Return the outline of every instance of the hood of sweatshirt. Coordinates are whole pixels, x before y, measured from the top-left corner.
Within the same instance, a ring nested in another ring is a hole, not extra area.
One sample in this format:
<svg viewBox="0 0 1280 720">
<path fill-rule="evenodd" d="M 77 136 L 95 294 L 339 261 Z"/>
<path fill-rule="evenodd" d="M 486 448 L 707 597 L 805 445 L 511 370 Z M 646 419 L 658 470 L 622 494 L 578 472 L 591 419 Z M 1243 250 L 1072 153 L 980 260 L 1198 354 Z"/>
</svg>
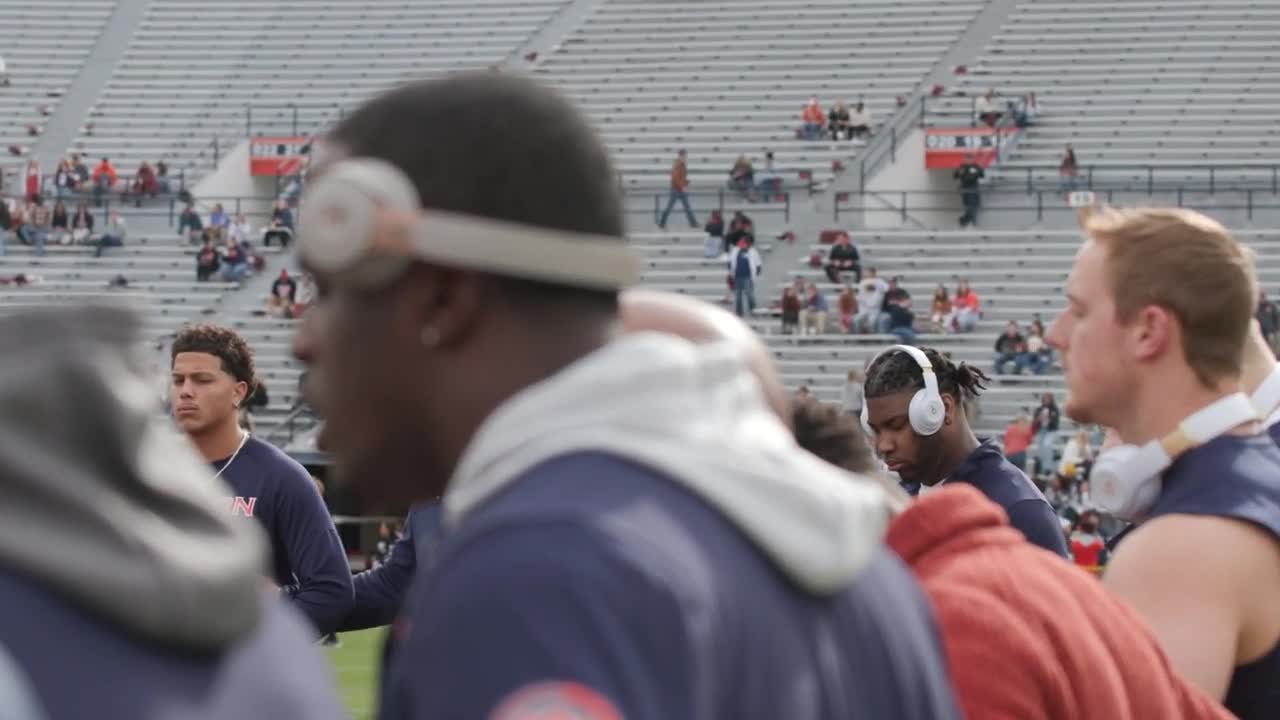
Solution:
<svg viewBox="0 0 1280 720">
<path fill-rule="evenodd" d="M 649 333 L 625 336 L 511 398 L 485 421 L 463 455 L 445 497 L 445 523 L 452 526 L 537 465 L 559 456 L 582 452 L 604 452 L 646 466 L 692 491 L 735 523 L 794 584 L 814 596 L 838 592 L 857 576 L 879 545 L 890 516 L 885 493 L 872 482 L 833 467 L 798 447 L 790 431 L 767 406 L 759 384 L 739 350 L 727 343 L 696 345 L 672 336 Z"/>
<path fill-rule="evenodd" d="M 146 374 L 139 320 L 122 307 L 78 307 L 20 313 L 0 319 L 0 563 L 137 637 L 167 646 L 206 651 L 223 649 L 255 628 L 258 619 L 266 550 L 262 533 L 248 523 L 233 523 L 222 499 L 229 494 L 185 440 L 156 411 L 154 386 Z"/>
</svg>

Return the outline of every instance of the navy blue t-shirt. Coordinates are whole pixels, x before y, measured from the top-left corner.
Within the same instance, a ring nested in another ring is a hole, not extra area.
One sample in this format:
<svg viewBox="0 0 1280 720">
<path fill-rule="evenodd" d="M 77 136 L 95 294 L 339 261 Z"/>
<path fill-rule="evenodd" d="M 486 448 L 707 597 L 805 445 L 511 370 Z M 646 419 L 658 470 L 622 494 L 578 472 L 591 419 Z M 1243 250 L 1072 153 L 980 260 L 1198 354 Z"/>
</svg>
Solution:
<svg viewBox="0 0 1280 720">
<path fill-rule="evenodd" d="M 599 453 L 568 455 L 542 464 L 465 518 L 444 540 L 429 571 L 418 573 L 408 606 L 411 622 L 393 663 L 380 717 L 384 720 L 505 717 L 494 708 L 554 708 L 569 716 L 610 717 L 604 706 L 628 720 L 890 718 L 912 720 L 959 718 L 928 603 L 907 570 L 884 547 L 846 590 L 829 597 L 812 597 L 794 586 L 736 526 L 700 498 L 649 469 Z"/>
<path fill-rule="evenodd" d="M 1163 475 L 1161 493 L 1149 513 L 1152 518 L 1168 514 L 1212 515 L 1243 520 L 1263 529 L 1280 542 L 1280 449 L 1275 444 L 1280 441 L 1280 430 L 1272 426 L 1272 436 L 1221 436 L 1180 456 Z M 1268 653 L 1250 663 L 1235 668 L 1224 705 L 1241 720 L 1273 720 L 1280 717 L 1280 642 Z"/>
<path fill-rule="evenodd" d="M 310 631 L 296 611 L 279 602 L 267 602 L 258 628 L 242 642 L 220 654 L 195 654 L 157 647 L 137 639 L 28 580 L 0 569 L 0 643 L 24 671 L 36 701 L 51 720 L 240 720 L 266 717 L 282 720 L 338 720 L 344 715 L 336 699 L 326 658 L 313 645 Z"/>
<path fill-rule="evenodd" d="M 1007 460 L 993 443 L 983 442 L 961 465 L 949 475 L 945 482 L 963 482 L 975 486 L 991 500 L 1002 507 L 1010 519 L 1010 524 L 1021 532 L 1032 543 L 1066 558 L 1070 557 L 1062 527 L 1054 510 L 1040 491 L 1023 472 Z"/>
<path fill-rule="evenodd" d="M 349 564 L 332 518 L 309 473 L 298 463 L 276 447 L 256 438 L 249 438 L 239 453 L 229 460 L 213 462 L 214 471 L 221 470 L 221 478 L 233 489 L 233 496 L 227 499 L 227 510 L 234 515 L 258 520 L 267 532 L 272 548 L 272 577 L 300 610 L 310 618 L 319 633 L 325 634 L 336 630 L 351 610 L 354 601 Z"/>
</svg>

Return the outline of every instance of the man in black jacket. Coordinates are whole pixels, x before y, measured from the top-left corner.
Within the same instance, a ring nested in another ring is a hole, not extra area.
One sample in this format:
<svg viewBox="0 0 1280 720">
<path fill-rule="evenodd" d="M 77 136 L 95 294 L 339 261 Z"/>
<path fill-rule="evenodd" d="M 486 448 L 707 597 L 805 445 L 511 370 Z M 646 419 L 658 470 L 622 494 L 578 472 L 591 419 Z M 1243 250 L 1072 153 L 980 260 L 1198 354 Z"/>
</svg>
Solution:
<svg viewBox="0 0 1280 720">
<path fill-rule="evenodd" d="M 985 175 L 985 171 L 976 163 L 976 156 L 969 154 L 964 163 L 955 171 L 954 176 L 960 185 L 962 203 L 965 211 L 959 220 L 960 226 L 976 225 L 980 200 L 979 182 Z"/>
<path fill-rule="evenodd" d="M 857 249 L 853 246 L 847 233 L 841 233 L 836 239 L 828 255 L 825 271 L 828 278 L 832 283 L 841 283 L 840 272 L 850 272 L 854 273 L 856 284 L 861 282 L 860 256 Z"/>
</svg>

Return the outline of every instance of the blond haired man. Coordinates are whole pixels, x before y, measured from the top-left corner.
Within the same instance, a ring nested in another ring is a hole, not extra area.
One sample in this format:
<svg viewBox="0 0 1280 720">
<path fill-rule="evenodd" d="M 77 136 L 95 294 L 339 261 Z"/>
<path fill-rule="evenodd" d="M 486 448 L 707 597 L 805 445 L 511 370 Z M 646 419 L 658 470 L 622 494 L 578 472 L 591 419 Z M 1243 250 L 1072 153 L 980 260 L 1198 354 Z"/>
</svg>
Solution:
<svg viewBox="0 0 1280 720">
<path fill-rule="evenodd" d="M 1091 481 L 1095 501 L 1136 524 L 1117 546 L 1104 580 L 1110 589 L 1133 605 L 1151 623 L 1176 668 L 1242 718 L 1280 718 L 1280 576 L 1280 450 L 1260 428 L 1256 411 L 1241 390 L 1243 354 L 1250 331 L 1257 286 L 1251 254 L 1215 221 L 1192 211 L 1173 209 L 1103 210 L 1083 215 L 1085 238 L 1067 284 L 1068 308 L 1054 321 L 1046 340 L 1061 353 L 1069 391 L 1065 412 L 1077 421 L 1112 426 L 1121 444 L 1099 456 Z"/>
</svg>

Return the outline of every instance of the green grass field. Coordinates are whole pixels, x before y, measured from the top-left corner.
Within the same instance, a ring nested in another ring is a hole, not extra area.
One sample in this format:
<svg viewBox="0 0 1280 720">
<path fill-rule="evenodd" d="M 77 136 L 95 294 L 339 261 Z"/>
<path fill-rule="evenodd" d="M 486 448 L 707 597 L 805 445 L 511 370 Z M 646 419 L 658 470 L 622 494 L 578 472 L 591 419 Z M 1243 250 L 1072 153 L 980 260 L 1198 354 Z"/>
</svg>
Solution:
<svg viewBox="0 0 1280 720">
<path fill-rule="evenodd" d="M 378 673 L 386 628 L 340 634 L 341 647 L 330 649 L 329 653 L 342 698 L 353 720 L 372 720 L 376 716 Z"/>
</svg>

